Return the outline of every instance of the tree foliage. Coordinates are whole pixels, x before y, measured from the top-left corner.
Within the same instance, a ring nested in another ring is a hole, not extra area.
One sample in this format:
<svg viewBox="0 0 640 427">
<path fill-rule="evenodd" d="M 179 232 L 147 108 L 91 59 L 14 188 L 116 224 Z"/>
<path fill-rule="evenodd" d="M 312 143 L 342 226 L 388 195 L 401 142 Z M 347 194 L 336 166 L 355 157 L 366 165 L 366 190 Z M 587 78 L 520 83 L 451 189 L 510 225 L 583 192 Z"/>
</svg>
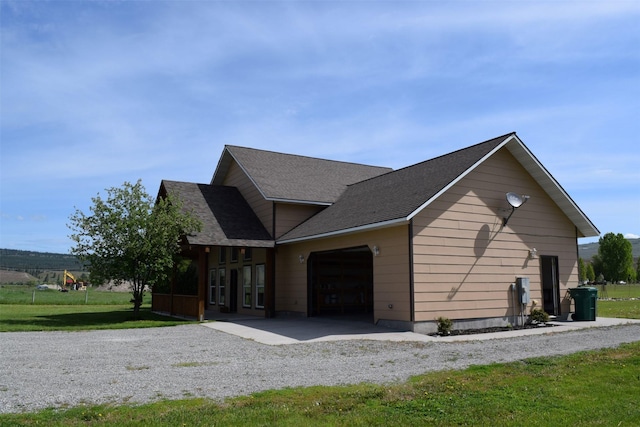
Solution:
<svg viewBox="0 0 640 427">
<path fill-rule="evenodd" d="M 581 283 L 587 280 L 587 276 L 586 271 L 584 260 L 580 257 L 578 259 L 578 264 L 579 280 Z"/>
<path fill-rule="evenodd" d="M 629 280 L 633 271 L 633 267 L 632 244 L 621 234 L 608 233 L 599 239 L 599 244 L 598 255 L 594 256 L 594 267 L 597 272 L 603 275 L 606 280 L 614 282 L 622 280 Z"/>
<path fill-rule="evenodd" d="M 71 252 L 88 263 L 92 282 L 97 283 L 112 281 L 116 283 L 130 282 L 133 296 L 134 312 L 137 317 L 142 301 L 145 288 L 159 282 L 167 281 L 180 250 L 180 238 L 200 230 L 201 225 L 195 217 L 183 210 L 181 202 L 170 195 L 156 201 L 147 194 L 139 179 L 136 184 L 125 182 L 121 188 L 115 187 L 106 190 L 108 195 L 104 200 L 99 194 L 92 199 L 89 216 L 77 209 L 70 217 L 69 227 L 73 233 L 70 237 L 76 243 Z"/>
<path fill-rule="evenodd" d="M 594 268 L 592 263 L 588 263 L 586 266 L 586 277 L 589 282 L 594 282 L 595 280 L 595 273 Z"/>
</svg>

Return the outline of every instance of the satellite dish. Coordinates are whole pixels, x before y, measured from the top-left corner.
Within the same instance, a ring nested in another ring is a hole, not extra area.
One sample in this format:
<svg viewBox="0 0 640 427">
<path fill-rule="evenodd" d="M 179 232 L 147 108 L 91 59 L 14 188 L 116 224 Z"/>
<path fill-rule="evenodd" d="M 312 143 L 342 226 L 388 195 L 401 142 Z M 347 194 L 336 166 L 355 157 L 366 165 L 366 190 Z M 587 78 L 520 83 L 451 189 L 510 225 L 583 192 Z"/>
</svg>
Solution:
<svg viewBox="0 0 640 427">
<path fill-rule="evenodd" d="M 508 221 L 513 214 L 516 208 L 518 208 L 524 204 L 531 196 L 524 195 L 522 196 L 518 194 L 509 191 L 506 195 L 506 199 L 508 203 L 509 203 L 511 207 L 511 211 L 508 217 L 503 218 L 503 226 L 506 226 Z"/>
<path fill-rule="evenodd" d="M 506 192 L 506 199 L 508 202 L 512 207 L 513 208 L 517 208 L 521 206 L 524 202 L 524 198 L 521 196 L 517 194 L 512 192 L 508 192 L 507 194 Z"/>
</svg>

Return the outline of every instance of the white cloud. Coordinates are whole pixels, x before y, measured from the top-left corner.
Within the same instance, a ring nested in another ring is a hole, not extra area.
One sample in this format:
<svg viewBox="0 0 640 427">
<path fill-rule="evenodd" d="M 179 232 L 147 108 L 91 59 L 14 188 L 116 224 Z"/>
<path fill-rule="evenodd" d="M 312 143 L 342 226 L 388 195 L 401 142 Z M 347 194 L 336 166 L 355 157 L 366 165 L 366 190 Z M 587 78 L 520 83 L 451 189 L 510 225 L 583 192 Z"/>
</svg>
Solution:
<svg viewBox="0 0 640 427">
<path fill-rule="evenodd" d="M 140 178 L 152 194 L 162 178 L 208 182 L 225 143 L 395 167 L 401 167 L 514 130 L 578 202 L 585 202 L 601 230 L 636 230 L 624 212 L 611 212 L 623 193 L 637 195 L 639 153 L 632 141 L 638 135 L 635 113 L 640 107 L 637 74 L 640 1 L 576 2 L 312 2 L 1 2 L 2 160 L 3 206 L 20 206 L 22 218 L 33 219 L 42 203 L 69 206 L 85 203 L 100 190 Z M 55 222 L 57 215 L 47 213 L 47 219 Z"/>
<path fill-rule="evenodd" d="M 627 233 L 623 236 L 627 239 L 640 239 L 640 235 L 631 233 Z"/>
</svg>

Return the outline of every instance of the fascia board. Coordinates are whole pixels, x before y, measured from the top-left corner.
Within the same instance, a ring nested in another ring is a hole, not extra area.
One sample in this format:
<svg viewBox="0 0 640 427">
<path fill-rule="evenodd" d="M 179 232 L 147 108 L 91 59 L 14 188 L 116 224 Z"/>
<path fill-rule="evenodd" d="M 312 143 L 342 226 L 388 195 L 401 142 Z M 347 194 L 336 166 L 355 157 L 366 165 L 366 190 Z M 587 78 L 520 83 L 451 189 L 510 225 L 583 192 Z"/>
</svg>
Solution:
<svg viewBox="0 0 640 427">
<path fill-rule="evenodd" d="M 221 155 L 219 159 L 215 170 L 209 185 L 215 185 L 215 181 L 218 176 L 219 173 L 225 173 L 227 172 L 222 170 L 225 169 L 229 170 L 228 169 L 228 165 L 229 161 L 225 161 L 227 152 L 230 156 L 227 146 L 225 146 Z M 227 165 L 226 166 L 223 164 L 227 163 Z"/>
<path fill-rule="evenodd" d="M 520 140 L 516 138 L 514 143 L 506 147 L 518 161 L 529 173 L 533 178 L 576 226 L 584 237 L 590 237 L 599 236 L 600 232 L 597 228 L 583 212 L 559 183 L 538 160 L 535 156 Z"/>
<path fill-rule="evenodd" d="M 252 184 L 258 191 L 263 198 L 267 200 L 269 200 L 253 178 L 248 172 L 242 164 L 233 154 L 232 152 L 225 147 L 225 153 L 223 153 L 223 158 L 225 154 L 227 154 L 231 157 L 246 175 Z M 218 172 L 217 168 L 216 170 L 216 174 Z M 221 156 L 221 160 L 222 162 L 222 158 Z M 212 182 L 213 184 L 213 179 Z"/>
<path fill-rule="evenodd" d="M 265 198 L 266 200 L 275 202 L 292 204 L 305 205 L 329 206 L 330 206 L 334 203 L 327 202 L 324 202 L 304 200 L 285 199 L 279 198 Z"/>
<path fill-rule="evenodd" d="M 324 238 L 333 237 L 354 233 L 390 227 L 409 222 L 405 217 L 391 220 L 346 229 L 304 237 L 282 240 L 277 240 L 276 245 L 294 243 Z"/>
<path fill-rule="evenodd" d="M 444 193 L 447 191 L 475 169 L 476 168 L 500 149 L 505 146 L 508 142 L 517 137 L 513 134 L 506 139 L 487 154 L 457 177 L 411 213 L 410 213 L 406 219 L 410 220 L 418 214 Z"/>
</svg>

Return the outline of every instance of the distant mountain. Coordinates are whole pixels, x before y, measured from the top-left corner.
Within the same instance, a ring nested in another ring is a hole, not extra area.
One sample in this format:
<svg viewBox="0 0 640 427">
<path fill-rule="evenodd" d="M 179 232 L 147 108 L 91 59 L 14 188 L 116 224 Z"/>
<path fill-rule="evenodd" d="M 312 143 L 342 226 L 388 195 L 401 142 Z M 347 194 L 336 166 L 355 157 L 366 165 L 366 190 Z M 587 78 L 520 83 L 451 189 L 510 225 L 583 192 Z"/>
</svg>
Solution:
<svg viewBox="0 0 640 427">
<path fill-rule="evenodd" d="M 0 269 L 28 272 L 43 271 L 43 270 L 56 271 L 61 271 L 65 270 L 74 271 L 86 271 L 83 265 L 74 255 L 67 254 L 27 251 L 8 249 L 0 249 Z"/>
<path fill-rule="evenodd" d="M 598 253 L 599 243 L 597 242 L 591 242 L 593 243 L 580 244 L 578 247 L 579 256 L 585 260 L 589 260 Z M 636 259 L 640 256 L 640 239 L 628 239 L 632 245 L 632 250 L 633 258 Z"/>
<path fill-rule="evenodd" d="M 68 254 L 28 251 L 8 249 L 0 249 L 0 269 L 28 272 L 35 273 L 45 270 L 54 271 L 61 271 L 65 270 L 74 271 L 88 271 L 75 256 Z M 599 242 L 592 242 L 578 245 L 579 256 L 585 260 L 589 260 L 598 253 Z M 629 239 L 632 245 L 632 251 L 634 259 L 640 258 L 640 239 Z"/>
</svg>

